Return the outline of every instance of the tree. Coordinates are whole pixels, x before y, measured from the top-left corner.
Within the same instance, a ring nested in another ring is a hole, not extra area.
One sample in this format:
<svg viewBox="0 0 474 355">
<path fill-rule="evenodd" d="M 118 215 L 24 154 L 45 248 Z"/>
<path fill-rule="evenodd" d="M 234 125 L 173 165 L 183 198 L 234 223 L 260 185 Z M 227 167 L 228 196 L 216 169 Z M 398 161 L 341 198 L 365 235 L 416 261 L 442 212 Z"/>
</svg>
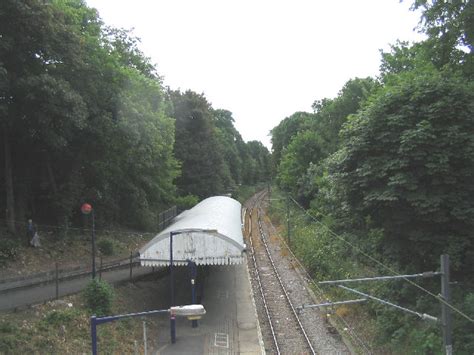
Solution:
<svg viewBox="0 0 474 355">
<path fill-rule="evenodd" d="M 180 194 L 193 194 L 203 198 L 221 193 L 230 181 L 229 170 L 225 167 L 214 124 L 211 106 L 203 96 L 190 91 L 183 93 L 179 91 L 171 91 L 170 95 L 174 108 L 173 116 L 176 120 L 175 156 L 181 163 L 181 176 L 176 180 Z"/>
<path fill-rule="evenodd" d="M 287 147 L 293 137 L 299 132 L 309 127 L 310 121 L 314 119 L 313 115 L 311 113 L 303 112 L 297 112 L 292 115 L 288 117 L 283 120 L 275 127 L 271 131 L 272 155 L 273 162 L 276 169 L 280 163 L 280 162 L 284 148 Z"/>
<path fill-rule="evenodd" d="M 0 84 L 0 128 L 2 132 L 2 175 L 5 180 L 5 204 L 10 230 L 14 231 L 15 219 L 22 220 L 33 214 L 37 220 L 68 225 L 76 213 L 78 205 L 85 199 L 104 211 L 99 217 L 110 222 L 121 221 L 141 226 L 150 225 L 158 209 L 170 204 L 174 198 L 175 188 L 173 183 L 177 170 L 173 154 L 174 122 L 165 114 L 169 104 L 160 79 L 148 59 L 137 48 L 137 40 L 126 31 L 104 28 L 96 10 L 87 7 L 82 0 L 20 1 L 7 0 L 0 3 L 0 31 L 2 38 L 0 45 L 0 77 L 4 79 Z M 131 205 L 137 216 L 130 213 L 123 214 Z"/>
<path fill-rule="evenodd" d="M 378 85 L 371 77 L 365 78 L 356 78 L 348 81 L 339 92 L 336 98 L 330 99 L 316 100 L 312 106 L 315 112 L 315 116 L 312 122 L 311 129 L 317 132 L 327 143 L 326 152 L 331 153 L 337 150 L 339 146 L 339 132 L 350 114 L 354 114 L 362 107 L 369 96 L 377 89 Z"/>
<path fill-rule="evenodd" d="M 473 248 L 471 234 L 474 218 L 474 154 L 474 87 L 457 76 L 432 71 L 421 73 L 405 73 L 395 85 L 388 85 L 375 96 L 364 110 L 353 116 L 344 127 L 342 148 L 337 153 L 330 170 L 335 182 L 342 190 L 342 204 L 349 208 L 348 213 L 363 221 L 369 218 L 375 227 L 384 229 L 384 237 L 380 242 L 387 256 L 416 270 L 436 267 L 440 253 L 446 252 L 452 255 L 454 271 L 472 268 Z"/>
<path fill-rule="evenodd" d="M 234 126 L 234 120 L 230 111 L 218 109 L 213 111 L 214 120 L 217 130 L 217 135 L 223 155 L 224 161 L 229 172 L 230 179 L 228 189 L 232 190 L 235 188 L 235 184 L 240 184 L 242 181 L 242 171 L 243 167 L 242 158 L 239 153 L 238 143 L 244 143 L 241 136 Z"/>
<path fill-rule="evenodd" d="M 10 231 L 15 232 L 15 210 L 24 205 L 23 201 L 28 191 L 24 180 L 17 180 L 14 187 L 12 176 L 16 174 L 28 175 L 33 173 L 27 163 L 36 160 L 35 154 L 30 154 L 40 141 L 43 146 L 38 152 L 42 161 L 48 160 L 47 147 L 65 146 L 71 137 L 71 128 L 83 126 L 85 114 L 82 99 L 66 81 L 56 75 L 55 70 L 58 66 L 73 62 L 80 44 L 75 32 L 69 30 L 67 25 L 68 17 L 52 4 L 33 0 L 22 2 L 7 0 L 0 4 L 0 31 L 2 38 L 0 45 L 0 71 L 6 80 L 1 87 L 0 100 L 1 124 L 3 143 L 7 219 Z M 13 160 L 12 155 L 18 156 L 26 152 L 24 161 Z M 53 99 L 52 102 L 39 100 L 42 96 Z M 71 103 L 71 110 L 63 117 L 64 112 Z M 36 113 L 40 104 L 42 116 Z M 20 142 L 12 139 L 20 136 Z M 23 199 L 15 198 L 15 192 Z"/>
<path fill-rule="evenodd" d="M 248 152 L 248 156 L 249 160 L 247 163 L 252 167 L 249 172 L 246 183 L 250 185 L 260 182 L 264 182 L 268 180 L 271 172 L 270 161 L 271 163 L 270 154 L 267 148 L 259 141 L 250 141 L 246 143 Z"/>
<path fill-rule="evenodd" d="M 297 194 L 301 187 L 302 177 L 305 175 L 308 168 L 312 163 L 316 164 L 327 155 L 327 144 L 317 132 L 307 130 L 299 133 L 292 139 L 289 145 L 285 148 L 278 171 L 277 180 L 281 188 L 294 194 Z"/>
<path fill-rule="evenodd" d="M 429 38 L 425 43 L 427 50 L 429 50 L 431 59 L 438 69 L 446 65 L 453 66 L 461 66 L 465 74 L 471 77 L 474 73 L 474 62 L 472 57 L 474 42 L 474 2 L 462 0 L 444 1 L 414 0 L 412 7 L 414 9 L 421 9 L 422 13 L 422 18 L 420 24 L 421 30 L 427 34 Z"/>
</svg>

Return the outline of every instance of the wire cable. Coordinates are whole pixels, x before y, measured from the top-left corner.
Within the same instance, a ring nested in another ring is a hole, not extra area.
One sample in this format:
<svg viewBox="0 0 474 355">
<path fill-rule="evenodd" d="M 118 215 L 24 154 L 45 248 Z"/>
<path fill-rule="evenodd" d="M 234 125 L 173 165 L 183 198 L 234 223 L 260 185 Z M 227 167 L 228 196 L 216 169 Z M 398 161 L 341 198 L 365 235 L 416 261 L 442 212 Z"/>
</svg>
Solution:
<svg viewBox="0 0 474 355">
<path fill-rule="evenodd" d="M 279 236 L 281 241 L 292 256 L 300 268 L 306 274 L 307 280 L 314 288 L 318 295 L 322 299 L 329 300 L 323 289 L 315 282 L 304 266 L 301 262 L 296 256 L 290 248 L 285 239 L 278 233 L 273 225 L 269 219 L 269 222 L 275 233 Z M 356 342 L 361 346 L 367 354 L 372 354 L 369 345 L 367 345 L 355 331 L 354 327 L 347 322 L 344 318 L 340 316 L 336 313 L 337 319 L 343 323 L 348 335 Z M 286 213 L 286 209 L 283 211 L 283 209 L 276 208 L 276 209 Z"/>
<path fill-rule="evenodd" d="M 365 252 L 357 246 L 347 241 L 346 239 L 339 235 L 326 225 L 318 220 L 303 208 L 294 198 L 290 196 L 290 199 L 309 217 L 315 222 L 323 227 L 334 236 L 354 249 L 362 255 L 368 258 L 380 266 L 384 268 L 395 275 L 402 276 L 392 268 L 384 264 L 375 258 Z M 473 323 L 474 323 L 474 319 L 469 316 L 457 308 L 446 301 L 441 297 L 424 288 L 411 280 L 407 278 L 402 279 L 406 281 L 413 286 L 423 291 L 436 299 L 464 318 Z M 323 216 L 325 214 L 318 210 Z"/>
</svg>

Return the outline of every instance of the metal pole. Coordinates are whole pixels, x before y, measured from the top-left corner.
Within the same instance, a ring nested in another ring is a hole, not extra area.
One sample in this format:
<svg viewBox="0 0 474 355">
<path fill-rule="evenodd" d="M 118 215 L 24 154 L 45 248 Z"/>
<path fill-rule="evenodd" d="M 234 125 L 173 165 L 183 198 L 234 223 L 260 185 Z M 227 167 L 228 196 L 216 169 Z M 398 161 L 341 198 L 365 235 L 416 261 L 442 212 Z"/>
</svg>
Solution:
<svg viewBox="0 0 474 355">
<path fill-rule="evenodd" d="M 453 353 L 452 340 L 452 326 L 451 311 L 449 307 L 445 304 L 441 302 L 442 320 L 442 328 L 443 342 L 445 350 L 446 355 L 450 355 Z M 450 280 L 450 266 L 449 255 L 443 254 L 440 259 L 441 263 L 441 295 L 446 302 L 449 303 L 451 302 Z"/>
<path fill-rule="evenodd" d="M 96 323 L 96 317 L 97 316 L 93 315 L 90 320 L 91 320 L 91 333 L 92 351 L 92 355 L 97 355 L 97 342 Z"/>
<path fill-rule="evenodd" d="M 172 308 L 175 304 L 174 293 L 174 284 L 173 263 L 173 237 L 174 233 L 170 231 L 170 282 L 171 302 L 171 306 Z M 176 323 L 175 316 L 172 311 L 171 313 L 170 311 L 170 320 L 171 342 L 173 345 L 176 341 Z"/>
<path fill-rule="evenodd" d="M 333 302 L 329 302 L 317 304 L 304 304 L 301 306 L 296 309 L 301 310 L 308 308 L 326 307 L 331 306 L 339 305 L 350 304 L 365 302 L 368 300 L 364 298 L 362 299 L 350 300 Z"/>
<path fill-rule="evenodd" d="M 147 355 L 147 336 L 146 321 L 143 321 L 143 330 L 144 346 L 144 355 Z"/>
<path fill-rule="evenodd" d="M 288 246 L 291 246 L 290 233 L 290 203 L 289 196 L 287 196 L 287 234 Z"/>
<path fill-rule="evenodd" d="M 421 277 L 425 278 L 429 277 L 433 277 L 442 273 L 440 272 L 422 272 L 424 273 L 406 275 L 384 276 L 364 278 L 350 279 L 345 279 L 326 281 L 318 282 L 318 284 L 323 285 L 337 284 L 344 283 L 354 282 L 373 281 L 380 281 L 398 279 L 414 278 Z"/>
<path fill-rule="evenodd" d="M 101 254 L 100 259 L 99 274 L 99 280 L 103 279 L 102 278 L 102 274 L 103 262 L 103 258 Z"/>
<path fill-rule="evenodd" d="M 188 261 L 188 265 L 190 269 L 191 282 L 191 286 L 192 304 L 196 304 L 196 289 L 195 291 L 196 285 L 195 286 L 196 281 L 197 271 L 196 265 L 193 261 L 189 260 Z M 194 320 L 191 320 L 192 328 L 194 328 L 198 327 L 198 323 L 197 320 L 192 319 Z"/>
<path fill-rule="evenodd" d="M 133 265 L 132 267 L 133 263 L 132 265 L 133 258 L 133 254 L 131 250 L 130 255 L 129 272 L 129 278 L 131 282 L 132 280 L 132 273 Z"/>
<path fill-rule="evenodd" d="M 400 310 L 417 316 L 424 320 L 430 320 L 428 321 L 438 322 L 437 318 L 427 314 L 418 312 L 402 307 L 387 301 L 381 299 L 351 288 L 342 285 L 338 285 L 338 287 L 357 294 L 361 296 L 369 298 L 377 301 L 381 303 L 395 308 Z"/>
<path fill-rule="evenodd" d="M 92 209 L 92 279 L 95 279 L 96 275 L 95 257 L 96 253 L 95 238 L 95 218 L 94 209 Z"/>
<path fill-rule="evenodd" d="M 56 295 L 56 301 L 59 297 L 59 273 L 58 264 L 56 261 L 55 266 L 55 280 L 56 292 L 55 297 Z"/>
</svg>

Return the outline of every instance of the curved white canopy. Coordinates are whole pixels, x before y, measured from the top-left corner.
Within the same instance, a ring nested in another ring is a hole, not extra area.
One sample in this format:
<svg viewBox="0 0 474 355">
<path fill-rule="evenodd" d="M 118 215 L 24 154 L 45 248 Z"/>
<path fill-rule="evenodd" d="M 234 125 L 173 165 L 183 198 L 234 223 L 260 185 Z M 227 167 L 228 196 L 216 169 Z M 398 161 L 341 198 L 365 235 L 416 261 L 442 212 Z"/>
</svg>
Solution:
<svg viewBox="0 0 474 355">
<path fill-rule="evenodd" d="M 191 209 L 184 212 L 176 217 L 174 223 L 160 233 L 139 251 L 142 266 L 161 266 L 170 264 L 170 233 L 173 232 L 173 265 L 185 265 L 189 259 L 199 265 L 225 265 L 242 263 L 242 254 L 245 249 L 242 232 L 241 211 L 241 204 L 232 198 L 221 196 L 215 196 L 204 200 Z"/>
</svg>

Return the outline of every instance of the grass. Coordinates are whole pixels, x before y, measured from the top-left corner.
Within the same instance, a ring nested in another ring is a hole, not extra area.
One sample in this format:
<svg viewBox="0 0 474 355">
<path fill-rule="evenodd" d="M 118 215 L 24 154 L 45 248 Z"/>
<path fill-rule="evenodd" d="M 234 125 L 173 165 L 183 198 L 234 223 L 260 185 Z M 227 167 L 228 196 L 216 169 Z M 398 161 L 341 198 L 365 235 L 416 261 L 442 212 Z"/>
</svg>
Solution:
<svg viewBox="0 0 474 355">
<path fill-rule="evenodd" d="M 90 314 L 80 293 L 60 300 L 34 306 L 21 311 L 0 313 L 0 354 L 25 354 L 29 353 L 40 354 L 65 354 L 90 353 L 91 349 L 90 322 Z M 143 336 L 142 319 L 127 319 L 98 326 L 98 345 L 101 353 L 107 354 L 120 353 L 133 353 L 137 350 L 143 352 Z M 137 302 L 130 294 L 130 288 L 132 284 L 126 284 L 115 289 L 116 297 L 112 307 L 112 314 L 124 313 L 140 310 L 147 306 Z M 158 327 L 157 319 L 147 319 L 148 328 L 153 329 Z M 153 289 L 145 289 L 146 296 L 152 299 Z"/>
<path fill-rule="evenodd" d="M 91 353 L 90 329 L 90 314 L 80 293 L 63 299 L 29 307 L 21 311 L 0 313 L 0 354 L 64 354 Z M 62 232 L 39 226 L 42 247 L 38 248 L 27 247 L 24 235 L 20 233 L 16 238 L 11 236 L 5 246 L 15 250 L 8 252 L 0 265 L 0 279 L 8 278 L 46 271 L 54 270 L 56 261 L 61 269 L 76 267 L 90 267 L 90 259 L 91 245 L 89 232 L 70 232 L 66 238 Z M 139 341 L 138 350 L 142 349 L 142 323 L 138 320 L 130 320 L 101 325 L 98 331 L 100 353 L 134 353 L 136 349 L 135 340 Z M 154 234 L 137 233 L 132 231 L 114 230 L 98 230 L 96 235 L 98 243 L 102 240 L 106 240 L 113 244 L 113 255 L 103 255 L 104 262 L 114 259 L 128 257 L 131 251 L 136 251 L 154 236 Z M 116 298 L 112 306 L 112 313 L 126 313 L 130 310 L 144 310 L 143 300 L 139 305 L 135 304 L 136 298 L 130 296 L 125 286 L 116 289 Z M 5 231 L 0 230 L 0 234 L 8 235 Z M 148 295 L 149 300 L 154 295 Z"/>
<path fill-rule="evenodd" d="M 66 269 L 76 267 L 89 267 L 91 251 L 91 238 L 88 230 L 80 234 L 78 230 L 74 235 L 71 231 L 66 238 L 60 230 L 45 229 L 40 226 L 39 231 L 42 247 L 34 248 L 26 246 L 26 238 L 20 234 L 15 238 L 10 237 L 10 242 L 5 244 L 9 249 L 7 255 L 0 264 L 0 279 L 22 276 L 35 273 L 54 270 L 57 262 L 59 269 Z M 104 262 L 120 258 L 126 258 L 155 236 L 151 233 L 139 233 L 131 231 L 117 230 L 98 230 L 96 234 L 96 246 L 107 246 L 107 248 L 97 248 L 98 260 L 101 256 Z"/>
</svg>

